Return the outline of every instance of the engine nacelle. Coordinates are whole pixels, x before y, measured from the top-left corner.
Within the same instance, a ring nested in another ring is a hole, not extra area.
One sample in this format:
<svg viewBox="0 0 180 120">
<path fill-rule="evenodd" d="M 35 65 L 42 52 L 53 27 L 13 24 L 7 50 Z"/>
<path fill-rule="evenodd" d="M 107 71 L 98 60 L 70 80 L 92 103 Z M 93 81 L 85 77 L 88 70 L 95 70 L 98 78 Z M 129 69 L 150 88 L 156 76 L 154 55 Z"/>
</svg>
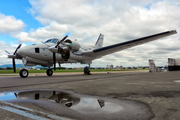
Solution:
<svg viewBox="0 0 180 120">
<path fill-rule="evenodd" d="M 28 66 L 37 65 L 46 65 L 49 63 L 46 61 L 37 59 L 30 57 L 26 56 L 26 57 L 22 59 L 23 64 Z"/>
<path fill-rule="evenodd" d="M 70 49 L 78 51 L 80 48 L 80 44 L 79 43 L 75 41 L 70 41 L 72 40 L 68 39 L 64 41 L 64 44 L 70 47 Z"/>
<path fill-rule="evenodd" d="M 63 54 L 69 53 L 70 49 L 68 48 L 71 48 L 67 45 L 62 45 L 64 46 L 58 47 L 58 53 Z"/>
</svg>

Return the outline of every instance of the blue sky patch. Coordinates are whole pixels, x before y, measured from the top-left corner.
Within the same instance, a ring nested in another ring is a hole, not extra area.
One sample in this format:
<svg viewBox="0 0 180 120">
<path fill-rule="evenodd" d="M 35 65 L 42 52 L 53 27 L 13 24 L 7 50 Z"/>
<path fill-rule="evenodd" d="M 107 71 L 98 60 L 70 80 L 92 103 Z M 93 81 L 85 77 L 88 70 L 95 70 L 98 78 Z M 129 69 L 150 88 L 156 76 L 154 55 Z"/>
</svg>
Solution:
<svg viewBox="0 0 180 120">
<path fill-rule="evenodd" d="M 25 31 L 29 31 L 31 29 L 36 29 L 40 27 L 41 26 L 43 26 L 39 23 L 41 22 L 39 22 L 28 12 L 31 7 L 31 6 L 28 0 L 15 0 L 17 1 L 11 0 L 1 0 L 0 5 L 1 6 L 0 9 L 0 13 L 1 13 L 7 16 L 12 15 L 17 19 L 19 19 L 23 21 L 26 26 Z M 19 4 L 15 4 L 15 2 L 17 3 Z"/>
</svg>

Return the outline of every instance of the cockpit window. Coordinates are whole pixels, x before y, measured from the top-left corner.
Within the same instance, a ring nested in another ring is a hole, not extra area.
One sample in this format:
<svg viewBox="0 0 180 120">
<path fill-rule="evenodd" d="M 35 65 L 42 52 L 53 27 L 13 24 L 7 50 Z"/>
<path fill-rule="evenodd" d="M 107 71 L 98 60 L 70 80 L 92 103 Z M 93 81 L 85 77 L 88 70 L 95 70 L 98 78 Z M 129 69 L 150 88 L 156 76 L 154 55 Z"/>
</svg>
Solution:
<svg viewBox="0 0 180 120">
<path fill-rule="evenodd" d="M 46 43 L 56 43 L 58 39 L 50 39 L 45 42 Z"/>
</svg>

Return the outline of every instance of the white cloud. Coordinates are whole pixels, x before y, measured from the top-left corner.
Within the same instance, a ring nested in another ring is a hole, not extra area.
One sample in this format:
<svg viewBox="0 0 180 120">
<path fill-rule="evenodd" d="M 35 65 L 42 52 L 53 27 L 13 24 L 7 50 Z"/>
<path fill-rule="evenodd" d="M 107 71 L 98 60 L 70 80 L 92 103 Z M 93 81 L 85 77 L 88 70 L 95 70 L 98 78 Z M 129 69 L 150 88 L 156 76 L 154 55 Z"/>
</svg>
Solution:
<svg viewBox="0 0 180 120">
<path fill-rule="evenodd" d="M 104 42 L 105 46 L 145 36 L 168 30 L 175 29 L 179 30 L 180 22 L 180 17 L 176 15 L 180 14 L 180 6 L 177 2 L 165 0 L 166 1 L 160 1 L 154 0 L 144 1 L 140 0 L 135 2 L 131 0 L 122 2 L 120 1 L 93 1 L 85 0 L 87 1 L 77 0 L 75 3 L 70 0 L 66 1 L 53 0 L 55 1 L 47 0 L 40 0 L 36 1 L 30 1 L 32 6 L 31 11 L 38 21 L 47 26 L 40 28 L 33 32 L 34 37 L 42 37 L 41 33 L 47 32 L 47 36 L 54 36 L 58 30 L 53 28 L 51 24 L 54 23 L 61 28 L 66 26 L 67 30 L 62 30 L 62 32 L 71 32 L 70 38 L 77 39 L 82 43 L 90 44 L 94 44 L 100 32 L 105 35 L 105 40 Z M 113 63 L 118 65 L 122 62 L 126 66 L 140 64 L 147 64 L 147 59 L 152 58 L 157 59 L 161 61 L 161 65 L 165 64 L 164 62 L 168 56 L 175 56 L 177 50 L 179 50 L 177 44 L 179 40 L 179 36 L 175 38 L 175 36 L 165 39 L 139 46 L 110 55 L 104 57 L 99 60 L 96 60 L 92 63 L 102 65 L 102 60 L 105 65 L 113 62 Z M 170 45 L 169 40 L 173 40 L 170 38 L 174 38 L 172 43 Z M 164 61 L 160 60 L 160 58 L 164 58 Z M 167 47 L 170 50 L 166 50 Z"/>
<path fill-rule="evenodd" d="M 12 64 L 12 59 L 8 58 L 6 57 L 8 57 L 8 53 L 5 52 L 5 50 L 9 52 L 11 54 L 13 54 L 15 50 L 18 46 L 20 44 L 7 44 L 6 42 L 2 41 L 0 41 L 1 48 L 0 51 L 0 57 L 1 61 L 0 65 L 7 64 Z M 18 64 L 21 64 L 22 63 L 21 60 L 16 60 L 17 65 Z M 22 47 L 27 46 L 24 44 L 22 44 Z"/>
<path fill-rule="evenodd" d="M 22 20 L 17 19 L 13 16 L 7 16 L 1 13 L 0 14 L 0 35 L 2 34 L 6 34 L 12 36 L 18 36 L 16 35 L 21 33 L 20 32 L 24 31 L 24 27 L 26 26 L 23 22 Z M 8 59 L 7 56 L 8 55 L 5 51 L 5 50 L 12 54 L 15 50 L 17 48 L 18 44 L 13 44 L 16 42 L 11 42 L 11 44 L 9 44 L 5 42 L 0 40 L 0 46 L 1 44 L 0 51 L 0 57 L 1 61 L 0 65 L 7 64 L 12 64 L 12 59 Z M 16 60 L 17 62 L 15 63 L 21 63 L 21 61 L 17 60 Z M 19 38 L 20 40 L 20 37 L 16 37 L 14 38 Z M 25 46 L 25 44 L 21 45 L 24 46 Z"/>
<path fill-rule="evenodd" d="M 37 29 L 36 30 L 32 29 L 28 32 L 22 32 L 24 31 L 14 34 L 10 34 L 15 38 L 16 38 L 21 42 L 29 42 L 36 43 L 34 42 L 38 43 L 42 41 L 45 41 L 46 39 L 53 38 L 60 38 L 64 36 L 66 32 L 69 32 L 68 26 L 59 24 L 55 22 L 51 22 L 49 25 L 42 27 L 41 27 Z"/>
<path fill-rule="evenodd" d="M 15 32 L 22 31 L 25 26 L 26 26 L 23 22 L 22 20 L 17 19 L 13 16 L 5 16 L 4 14 L 0 13 L 0 33 L 7 34 L 9 34 Z"/>
<path fill-rule="evenodd" d="M 36 30 L 32 30 L 29 32 L 29 36 L 37 38 L 41 38 L 39 39 L 44 38 L 42 39 L 53 37 L 62 37 L 67 31 L 68 33 L 68 27 L 67 25 L 59 24 L 53 21 L 54 22 L 52 22 L 48 25 L 44 27 L 42 27 Z"/>
<path fill-rule="evenodd" d="M 17 39 L 22 42 L 28 42 L 26 41 L 31 42 L 35 42 L 36 41 L 32 36 L 31 38 L 27 32 L 18 32 L 20 33 L 13 34 L 11 35 L 15 38 L 19 38 Z"/>
<path fill-rule="evenodd" d="M 69 38 L 73 40 L 76 39 L 81 43 L 89 44 L 94 45 L 100 32 L 105 35 L 105 39 L 104 44 L 105 46 L 138 38 L 172 29 L 180 30 L 180 4 L 178 0 L 145 0 L 135 0 L 120 1 L 114 0 L 75 0 L 77 1 L 68 0 L 64 1 L 60 0 L 29 0 L 32 7 L 29 11 L 35 18 L 37 20 L 44 26 L 34 30 L 30 30 L 29 32 L 24 32 L 22 31 L 16 34 L 13 34 L 14 37 L 19 39 L 22 42 L 28 41 L 31 42 L 37 42 L 44 41 L 49 38 L 55 37 L 62 38 L 66 33 L 70 33 Z M 148 65 L 148 59 L 152 58 L 156 60 L 161 65 L 166 64 L 167 58 L 170 57 L 175 57 L 179 54 L 180 50 L 179 46 L 180 40 L 179 34 L 173 36 L 149 43 L 129 49 L 106 56 L 93 62 L 93 65 L 100 66 L 106 65 L 112 63 L 115 65 L 131 66 L 136 65 Z"/>
</svg>

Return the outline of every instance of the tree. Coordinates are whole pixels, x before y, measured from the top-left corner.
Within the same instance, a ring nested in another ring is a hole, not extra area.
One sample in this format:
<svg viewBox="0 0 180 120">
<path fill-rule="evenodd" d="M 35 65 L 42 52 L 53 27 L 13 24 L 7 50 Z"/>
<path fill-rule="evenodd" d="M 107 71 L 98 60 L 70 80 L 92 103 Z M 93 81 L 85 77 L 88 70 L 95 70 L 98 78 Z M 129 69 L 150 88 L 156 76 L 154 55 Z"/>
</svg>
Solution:
<svg viewBox="0 0 180 120">
<path fill-rule="evenodd" d="M 7 70 L 12 70 L 14 68 L 10 67 L 6 67 Z"/>
</svg>

